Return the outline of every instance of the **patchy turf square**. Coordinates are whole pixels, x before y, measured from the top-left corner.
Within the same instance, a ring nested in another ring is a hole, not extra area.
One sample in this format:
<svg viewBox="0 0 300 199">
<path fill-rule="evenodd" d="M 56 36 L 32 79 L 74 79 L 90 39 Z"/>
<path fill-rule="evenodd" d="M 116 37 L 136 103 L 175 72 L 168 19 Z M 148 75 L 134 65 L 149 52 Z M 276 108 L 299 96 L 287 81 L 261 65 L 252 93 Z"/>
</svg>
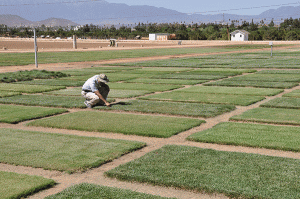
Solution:
<svg viewBox="0 0 300 199">
<path fill-rule="evenodd" d="M 296 90 L 295 90 L 289 93 L 284 94 L 283 97 L 289 97 L 300 98 L 300 90 L 298 89 Z"/>
<path fill-rule="evenodd" d="M 6 105 L 0 105 L 0 122 L 9 123 L 16 123 L 28 120 L 40 118 L 59 114 L 67 112 L 67 110 L 65 109 L 56 109 L 52 108 L 36 107 L 22 106 Z"/>
<path fill-rule="evenodd" d="M 279 98 L 276 98 L 265 103 L 259 106 L 263 107 L 280 108 L 285 108 L 296 109 L 300 109 L 300 98 L 294 98 L 283 97 Z"/>
<path fill-rule="evenodd" d="M 230 145 L 243 146 L 264 148 L 282 150 L 300 152 L 300 127 L 281 126 L 277 126 L 257 124 L 227 122 L 218 124 L 212 128 L 207 130 L 196 133 L 188 137 L 188 140 L 196 141 L 198 142 L 213 143 Z"/>
<path fill-rule="evenodd" d="M 129 100 L 131 101 L 121 102 L 114 104 L 110 108 L 102 106 L 96 107 L 97 108 L 108 110 L 118 110 L 134 112 L 153 113 L 167 114 L 174 115 L 190 116 L 195 117 L 202 117 L 207 118 L 216 116 L 228 112 L 235 110 L 235 106 L 231 105 L 211 104 L 184 103 L 178 102 L 151 101 L 149 100 Z"/>
<path fill-rule="evenodd" d="M 3 91 L 9 91 L 25 93 L 38 93 L 45 92 L 49 91 L 63 89 L 67 87 L 63 86 L 50 86 L 32 85 L 21 84 L 9 83 L 0 83 L 0 90 Z M 44 81 L 46 80 L 42 80 L 40 81 Z"/>
<path fill-rule="evenodd" d="M 5 97 L 13 96 L 17 95 L 21 95 L 21 92 L 6 91 L 1 91 L 0 89 L 0 98 Z"/>
<path fill-rule="evenodd" d="M 300 197 L 300 183 L 299 178 L 300 172 L 299 168 L 300 160 L 276 157 L 265 156 L 254 154 L 218 151 L 186 146 L 168 145 L 149 153 L 142 157 L 120 166 L 107 172 L 106 175 L 110 177 L 114 177 L 120 180 L 135 181 L 145 183 L 150 183 L 156 185 L 169 186 L 201 192 L 203 191 L 211 193 L 222 193 L 232 198 L 286 198 L 295 199 Z"/>
<path fill-rule="evenodd" d="M 26 175 L 24 174 L 16 174 L 18 173 L 0 171 L 0 197 L 3 198 L 23 198 L 27 196 L 31 195 L 37 192 L 51 187 L 55 185 L 55 181 L 50 179 L 42 178 L 44 177 Z"/>
<path fill-rule="evenodd" d="M 70 172 L 84 171 L 91 168 L 97 167 L 122 155 L 141 148 L 146 144 L 139 142 L 99 138 L 70 135 L 26 131 L 14 129 L 0 129 L 0 161 L 3 163 L 26 166 Z"/>
<path fill-rule="evenodd" d="M 164 101 L 185 102 L 203 103 L 222 104 L 229 104 L 234 105 L 247 106 L 262 100 L 266 98 L 260 96 L 238 95 L 215 94 L 191 93 L 187 92 L 174 91 L 172 92 L 162 93 L 139 98 L 139 99 L 154 100 Z"/>
<path fill-rule="evenodd" d="M 128 82 L 130 83 L 134 82 L 135 83 L 154 84 L 166 84 L 183 85 L 192 85 L 204 83 L 208 81 L 209 80 L 192 80 L 174 79 L 163 79 L 145 78 L 137 78 L 139 79 L 134 79 L 126 81 L 128 84 Z"/>
<path fill-rule="evenodd" d="M 266 123 L 279 124 L 296 125 L 300 125 L 300 120 L 299 116 L 300 114 L 300 110 L 296 109 L 275 108 L 266 108 L 260 107 L 262 108 L 257 108 L 249 110 L 240 115 L 234 116 L 230 118 L 230 120 L 237 121 L 242 121 L 259 122 Z"/>
<path fill-rule="evenodd" d="M 72 186 L 59 193 L 47 197 L 44 199 L 59 199 L 74 198 L 78 198 L 99 199 L 109 199 L 107 198 L 116 199 L 166 199 L 168 198 L 153 195 L 136 192 L 129 190 L 111 187 L 107 187 L 93 184 L 83 183 L 81 184 Z"/>
<path fill-rule="evenodd" d="M 92 131 L 101 132 L 129 134 L 142 136 L 159 137 L 166 138 L 192 128 L 201 124 L 205 122 L 198 119 L 180 118 L 157 116 L 141 115 L 127 114 L 115 113 L 92 111 L 82 111 L 80 112 L 72 113 L 55 117 L 43 119 L 28 123 L 29 126 L 39 126 L 56 128 L 67 129 L 71 129 L 85 131 Z"/>
<path fill-rule="evenodd" d="M 110 88 L 111 89 L 115 89 L 122 90 L 120 89 L 127 90 L 145 90 L 155 92 L 172 90 L 184 87 L 181 85 L 169 85 L 155 84 L 151 84 L 133 83 L 110 83 L 108 84 Z"/>
</svg>

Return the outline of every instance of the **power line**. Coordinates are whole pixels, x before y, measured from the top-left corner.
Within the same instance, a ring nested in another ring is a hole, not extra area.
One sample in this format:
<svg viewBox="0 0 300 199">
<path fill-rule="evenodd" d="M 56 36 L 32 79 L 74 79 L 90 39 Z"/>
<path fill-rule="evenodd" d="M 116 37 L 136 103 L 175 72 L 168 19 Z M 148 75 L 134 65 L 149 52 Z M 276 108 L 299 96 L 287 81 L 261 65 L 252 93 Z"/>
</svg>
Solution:
<svg viewBox="0 0 300 199">
<path fill-rule="evenodd" d="M 0 7 L 10 7 L 25 6 L 33 6 L 46 5 L 61 4 L 70 4 L 83 3 L 87 3 L 101 1 L 103 0 L 78 0 L 76 1 L 69 1 L 57 2 L 53 2 L 37 3 L 28 3 L 13 5 L 0 5 Z"/>
</svg>

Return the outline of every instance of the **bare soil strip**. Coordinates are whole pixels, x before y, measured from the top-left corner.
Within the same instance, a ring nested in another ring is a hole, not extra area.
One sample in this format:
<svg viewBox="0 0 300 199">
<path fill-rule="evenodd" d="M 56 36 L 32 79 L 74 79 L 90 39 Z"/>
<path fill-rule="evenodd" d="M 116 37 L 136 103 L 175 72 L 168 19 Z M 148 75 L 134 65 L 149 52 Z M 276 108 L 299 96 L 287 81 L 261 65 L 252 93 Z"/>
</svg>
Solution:
<svg viewBox="0 0 300 199">
<path fill-rule="evenodd" d="M 300 85 L 291 89 L 287 89 L 281 94 L 267 98 L 267 99 L 252 105 L 245 107 L 238 107 L 233 111 L 213 118 L 205 119 L 206 123 L 200 126 L 166 139 L 160 138 L 151 138 L 139 136 L 118 134 L 114 133 L 85 132 L 72 130 L 25 126 L 26 122 L 15 124 L 7 124 L 1 123 L 0 128 L 11 128 L 25 130 L 55 133 L 69 134 L 73 135 L 119 139 L 139 141 L 147 143 L 146 147 L 137 151 L 125 155 L 99 167 L 83 173 L 77 173 L 70 175 L 62 172 L 45 170 L 39 168 L 35 168 L 11 165 L 4 164 L 0 164 L 0 171 L 14 172 L 23 174 L 36 175 L 55 180 L 58 184 L 53 188 L 40 192 L 30 197 L 32 199 L 42 198 L 60 192 L 66 188 L 84 182 L 113 187 L 128 189 L 135 191 L 167 197 L 185 198 L 222 199 L 227 197 L 221 194 L 209 194 L 171 188 L 163 187 L 131 182 L 125 182 L 105 177 L 103 173 L 120 165 L 138 158 L 152 151 L 160 148 L 165 145 L 181 145 L 190 146 L 223 151 L 235 152 L 252 153 L 271 156 L 300 159 L 300 153 L 266 149 L 235 146 L 204 143 L 191 142 L 186 140 L 188 136 L 196 132 L 211 128 L 221 122 L 228 122 L 230 117 L 240 114 L 248 110 L 259 107 L 259 105 L 275 98 L 280 97 L 284 94 L 300 88 Z M 92 64 L 101 64 L 148 60 L 161 59 L 167 59 L 175 56 L 163 56 L 161 57 L 138 58 L 130 59 L 114 60 L 94 62 L 54 64 L 44 64 L 39 66 L 39 69 L 58 70 L 69 68 L 81 68 L 88 67 Z M 36 66 L 30 65 L 26 66 L 19 66 L 1 67 L 0 72 L 14 71 L 19 70 L 32 69 Z M 70 112 L 83 111 L 79 109 L 69 109 Z M 194 54 L 192 55 L 182 55 L 178 57 L 199 56 Z"/>
</svg>

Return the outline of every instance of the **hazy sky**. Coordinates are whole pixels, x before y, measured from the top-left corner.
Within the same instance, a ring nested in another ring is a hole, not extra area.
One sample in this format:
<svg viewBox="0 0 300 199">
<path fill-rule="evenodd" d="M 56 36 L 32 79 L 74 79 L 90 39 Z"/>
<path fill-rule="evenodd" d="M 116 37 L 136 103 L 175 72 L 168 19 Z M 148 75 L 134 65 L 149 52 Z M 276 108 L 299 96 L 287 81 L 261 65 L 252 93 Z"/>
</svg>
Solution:
<svg viewBox="0 0 300 199">
<path fill-rule="evenodd" d="M 162 7 L 175 10 L 181 12 L 185 13 L 189 13 L 200 12 L 199 14 L 210 14 L 225 13 L 232 14 L 253 15 L 257 15 L 267 10 L 271 9 L 275 9 L 282 6 L 300 6 L 300 1 L 284 0 L 286 1 L 280 0 L 248 0 L 244 1 L 232 0 L 176 0 L 106 0 L 107 2 L 112 3 L 124 3 L 128 5 L 148 5 L 158 7 Z M 280 6 L 272 6 L 274 5 L 282 5 Z M 239 9 L 237 10 L 229 10 L 231 9 Z M 262 7 L 260 8 L 253 8 L 255 7 Z M 245 8 L 247 9 L 240 9 Z M 214 12 L 207 12 L 212 11 Z"/>
</svg>

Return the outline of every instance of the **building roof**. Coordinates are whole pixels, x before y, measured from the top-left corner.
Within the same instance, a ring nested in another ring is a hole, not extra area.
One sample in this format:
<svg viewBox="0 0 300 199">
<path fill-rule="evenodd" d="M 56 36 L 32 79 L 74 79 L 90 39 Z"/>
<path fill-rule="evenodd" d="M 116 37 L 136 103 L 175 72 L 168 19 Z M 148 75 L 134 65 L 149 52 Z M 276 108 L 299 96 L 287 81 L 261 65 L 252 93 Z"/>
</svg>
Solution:
<svg viewBox="0 0 300 199">
<path fill-rule="evenodd" d="M 234 35 L 236 35 L 234 34 L 240 33 L 244 35 L 251 34 L 247 31 L 243 30 L 236 30 L 233 32 L 229 34 Z"/>
</svg>

